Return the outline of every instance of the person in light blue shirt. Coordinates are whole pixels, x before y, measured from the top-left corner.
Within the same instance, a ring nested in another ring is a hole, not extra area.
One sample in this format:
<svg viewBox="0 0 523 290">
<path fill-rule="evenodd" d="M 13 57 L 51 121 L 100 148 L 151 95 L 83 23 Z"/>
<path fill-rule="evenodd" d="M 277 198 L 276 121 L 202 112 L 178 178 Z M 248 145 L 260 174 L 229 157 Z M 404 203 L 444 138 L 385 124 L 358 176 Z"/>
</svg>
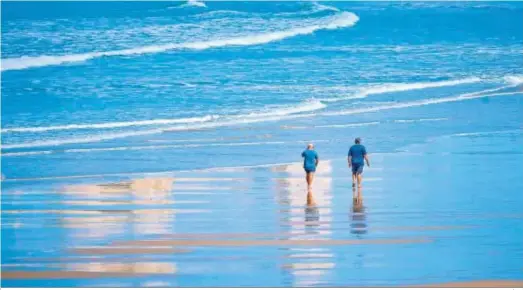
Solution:
<svg viewBox="0 0 523 290">
<path fill-rule="evenodd" d="M 308 191 L 310 191 L 311 190 L 314 174 L 318 165 L 319 161 L 319 157 L 317 153 L 314 149 L 314 148 L 313 144 L 308 144 L 307 148 L 306 150 L 302 152 L 302 157 L 304 158 L 304 162 L 303 166 L 306 173 L 306 179 L 308 187 Z"/>
<path fill-rule="evenodd" d="M 352 166 L 352 186 L 355 187 L 357 182 L 359 187 L 361 187 L 362 181 L 362 175 L 365 160 L 367 164 L 370 168 L 370 165 L 365 146 L 361 145 L 361 138 L 355 138 L 355 144 L 349 149 L 348 156 L 348 165 L 350 169 Z"/>
</svg>

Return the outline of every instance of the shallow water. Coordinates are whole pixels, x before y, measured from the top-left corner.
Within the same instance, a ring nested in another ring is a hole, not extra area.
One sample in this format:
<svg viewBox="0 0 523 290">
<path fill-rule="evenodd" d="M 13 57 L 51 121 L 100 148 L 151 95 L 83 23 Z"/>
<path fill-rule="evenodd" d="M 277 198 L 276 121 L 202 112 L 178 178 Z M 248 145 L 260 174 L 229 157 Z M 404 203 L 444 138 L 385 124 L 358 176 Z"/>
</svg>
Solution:
<svg viewBox="0 0 523 290">
<path fill-rule="evenodd" d="M 522 63 L 523 36 L 521 3 L 374 3 L 214 2 L 201 4 L 155 3 L 2 3 L 2 172 L 6 178 L 2 183 L 2 286 L 367 286 L 422 285 L 456 282 L 514 287 L 523 280 L 523 223 L 523 136 Z M 355 137 L 360 136 L 371 155 L 371 168 L 365 167 L 362 197 L 355 204 L 345 157 Z M 299 155 L 309 141 L 314 143 L 321 159 L 313 190 L 316 207 L 306 206 L 306 188 Z"/>
</svg>

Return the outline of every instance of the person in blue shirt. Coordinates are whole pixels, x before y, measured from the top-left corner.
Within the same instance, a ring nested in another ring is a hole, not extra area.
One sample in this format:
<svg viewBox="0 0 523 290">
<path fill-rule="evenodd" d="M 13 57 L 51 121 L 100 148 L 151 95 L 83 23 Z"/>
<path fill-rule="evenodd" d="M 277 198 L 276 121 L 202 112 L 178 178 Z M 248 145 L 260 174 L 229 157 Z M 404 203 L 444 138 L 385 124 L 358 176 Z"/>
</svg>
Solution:
<svg viewBox="0 0 523 290">
<path fill-rule="evenodd" d="M 364 160 L 370 168 L 370 164 L 365 146 L 361 145 L 361 139 L 356 137 L 355 144 L 349 149 L 348 156 L 348 165 L 350 169 L 352 166 L 352 186 L 355 187 L 357 182 L 359 187 L 361 187 L 362 179 L 362 175 L 364 164 Z"/>
<path fill-rule="evenodd" d="M 306 179 L 308 187 L 308 191 L 310 191 L 311 190 L 314 174 L 318 165 L 319 161 L 319 157 L 317 153 L 314 149 L 314 148 L 313 144 L 308 144 L 307 148 L 306 150 L 302 152 L 302 157 L 304 158 L 304 162 L 303 166 L 306 173 Z"/>
</svg>

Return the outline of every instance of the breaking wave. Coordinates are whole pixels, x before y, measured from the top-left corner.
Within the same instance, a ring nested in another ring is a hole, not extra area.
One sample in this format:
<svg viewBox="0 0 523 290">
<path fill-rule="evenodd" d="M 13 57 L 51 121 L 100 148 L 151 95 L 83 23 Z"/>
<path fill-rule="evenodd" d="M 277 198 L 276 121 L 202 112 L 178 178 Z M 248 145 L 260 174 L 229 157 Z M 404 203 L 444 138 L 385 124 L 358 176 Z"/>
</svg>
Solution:
<svg viewBox="0 0 523 290">
<path fill-rule="evenodd" d="M 523 75 L 509 75 L 504 77 L 504 81 L 508 84 L 516 86 L 522 84 L 523 84 Z"/>
<path fill-rule="evenodd" d="M 454 97 L 438 98 L 425 99 L 417 101 L 399 103 L 390 105 L 377 106 L 358 109 L 344 110 L 346 111 L 328 112 L 321 114 L 327 116 L 347 115 L 365 113 L 376 112 L 386 110 L 414 107 L 436 104 L 452 102 L 456 102 L 465 100 L 481 98 L 488 97 L 503 96 L 519 94 L 523 94 L 523 92 L 513 92 L 495 93 L 512 86 L 508 86 L 506 87 L 498 87 L 500 88 L 486 90 L 473 93 L 462 94 Z"/>
<path fill-rule="evenodd" d="M 114 122 L 94 124 L 74 124 L 59 126 L 33 127 L 10 128 L 6 128 L 1 130 L 2 133 L 17 132 L 40 132 L 62 130 L 90 129 L 108 129 L 117 128 L 138 126 L 157 125 L 176 124 L 181 123 L 198 123 L 213 120 L 219 117 L 208 115 L 203 117 L 186 118 L 180 119 L 160 119 L 139 121 L 119 122 Z"/>
<path fill-rule="evenodd" d="M 158 120 L 123 122 L 96 124 L 55 126 L 26 128 L 11 128 L 5 129 L 1 132 L 41 132 L 51 130 L 63 130 L 93 128 L 103 128 L 126 127 L 141 125 L 182 123 L 173 127 L 164 127 L 147 130 L 102 134 L 79 138 L 68 138 L 2 145 L 2 149 L 27 148 L 35 147 L 56 146 L 67 144 L 98 142 L 115 139 L 138 136 L 158 134 L 171 131 L 183 131 L 205 129 L 254 123 L 285 120 L 308 117 L 345 115 L 375 112 L 386 110 L 414 107 L 488 97 L 522 94 L 522 92 L 501 92 L 502 90 L 515 87 L 514 84 L 502 87 L 464 94 L 452 97 L 423 99 L 415 101 L 389 104 L 331 112 L 314 112 L 323 109 L 327 106 L 319 100 L 313 100 L 297 105 L 289 105 L 275 108 L 271 108 L 247 114 L 226 116 L 208 116 L 201 118 L 197 118 L 166 120 Z M 340 125 L 324 125 L 332 127 L 357 126 L 353 124 L 342 124 Z M 437 119 L 425 119 L 425 121 L 434 121 Z M 408 120 L 401 120 L 397 122 L 411 122 Z M 362 126 L 371 124 L 358 124 Z"/>
<path fill-rule="evenodd" d="M 322 99 L 320 100 L 327 102 L 335 102 L 343 100 L 358 99 L 365 98 L 370 95 L 382 94 L 387 93 L 407 91 L 450 86 L 455 86 L 459 85 L 466 84 L 476 83 L 481 81 L 481 79 L 477 77 L 469 77 L 471 78 L 433 82 L 405 83 L 386 84 L 380 85 L 359 89 L 355 93 L 348 96 L 338 98 L 334 98 Z"/>
<path fill-rule="evenodd" d="M 1 71 L 16 70 L 21 70 L 30 68 L 64 64 L 68 63 L 83 62 L 91 59 L 103 57 L 149 54 L 160 53 L 171 50 L 181 50 L 185 49 L 196 50 L 202 50 L 214 48 L 234 46 L 247 46 L 264 44 L 281 40 L 301 35 L 308 35 L 320 30 L 333 30 L 348 27 L 355 25 L 359 18 L 356 14 L 349 12 L 343 12 L 336 15 L 326 18 L 323 24 L 312 25 L 303 27 L 297 27 L 286 30 L 271 32 L 239 37 L 204 41 L 180 43 L 174 43 L 162 45 L 152 45 L 128 49 L 99 52 L 95 52 L 57 56 L 46 56 L 46 55 L 34 57 L 22 56 L 24 57 L 3 59 L 2 64 Z"/>
</svg>

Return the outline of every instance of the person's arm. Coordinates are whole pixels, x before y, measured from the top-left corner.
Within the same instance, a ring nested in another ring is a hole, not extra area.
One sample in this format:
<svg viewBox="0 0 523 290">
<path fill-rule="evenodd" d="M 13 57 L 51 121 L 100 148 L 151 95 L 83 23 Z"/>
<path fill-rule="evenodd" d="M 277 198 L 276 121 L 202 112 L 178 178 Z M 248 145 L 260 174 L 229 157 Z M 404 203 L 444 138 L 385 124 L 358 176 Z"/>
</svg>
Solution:
<svg viewBox="0 0 523 290">
<path fill-rule="evenodd" d="M 319 158 L 318 154 L 316 154 L 316 158 L 315 165 L 317 167 L 319 163 Z"/>
<path fill-rule="evenodd" d="M 364 158 L 368 167 L 370 167 L 370 165 L 368 155 L 365 148 L 364 149 Z"/>
<path fill-rule="evenodd" d="M 352 162 L 351 163 L 352 159 L 352 153 L 351 155 L 352 151 L 352 149 L 351 147 L 348 153 L 348 167 L 351 168 Z"/>
</svg>

